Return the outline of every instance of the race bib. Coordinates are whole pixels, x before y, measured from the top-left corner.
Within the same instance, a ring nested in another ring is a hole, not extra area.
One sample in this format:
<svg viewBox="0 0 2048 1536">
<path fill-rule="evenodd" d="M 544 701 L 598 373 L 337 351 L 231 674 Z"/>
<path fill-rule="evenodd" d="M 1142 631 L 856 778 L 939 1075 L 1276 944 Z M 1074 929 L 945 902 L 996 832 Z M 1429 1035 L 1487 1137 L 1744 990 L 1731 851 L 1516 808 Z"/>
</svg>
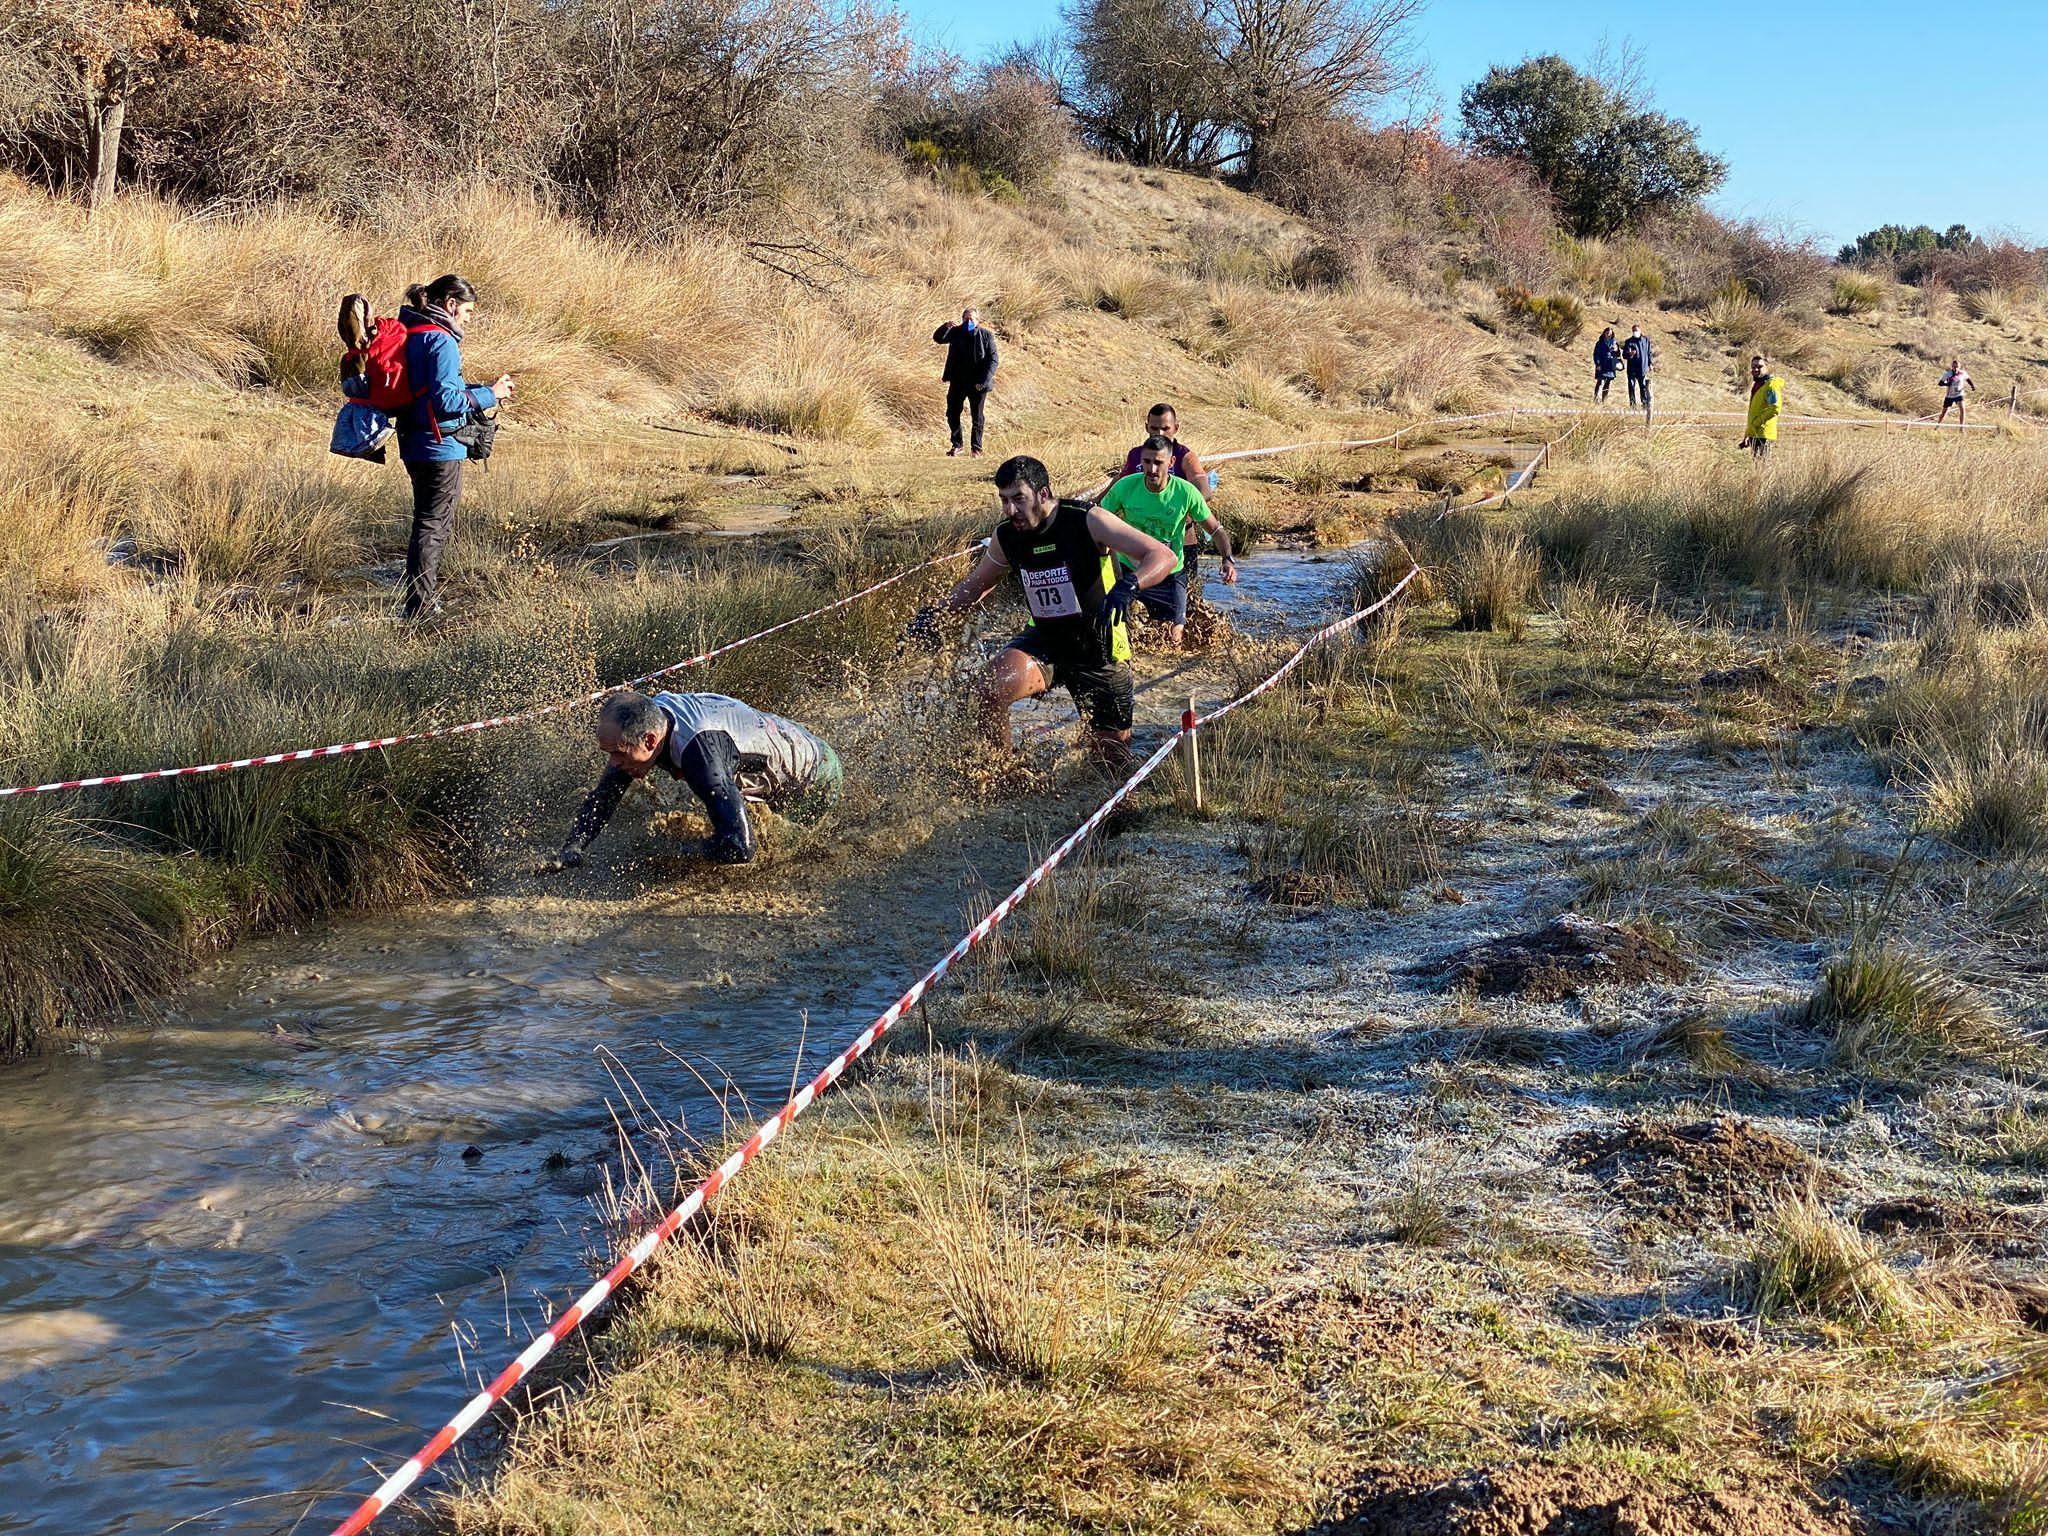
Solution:
<svg viewBox="0 0 2048 1536">
<path fill-rule="evenodd" d="M 1026 569 L 1021 572 L 1028 610 L 1035 618 L 1077 617 L 1081 611 L 1068 568 L 1063 565 L 1049 569 L 1036 570 Z"/>
</svg>

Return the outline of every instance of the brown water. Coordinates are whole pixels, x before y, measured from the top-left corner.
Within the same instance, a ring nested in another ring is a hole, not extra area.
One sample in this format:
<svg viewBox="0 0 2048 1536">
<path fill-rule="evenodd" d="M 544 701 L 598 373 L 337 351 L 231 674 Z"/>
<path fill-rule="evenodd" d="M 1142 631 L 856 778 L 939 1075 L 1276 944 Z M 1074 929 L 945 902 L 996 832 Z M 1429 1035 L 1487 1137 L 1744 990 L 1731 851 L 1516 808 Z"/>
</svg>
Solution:
<svg viewBox="0 0 2048 1536">
<path fill-rule="evenodd" d="M 1011 807 L 1001 831 L 943 832 L 880 880 L 898 895 L 878 911 L 871 882 L 772 868 L 678 872 L 654 862 L 636 816 L 623 813 L 586 870 L 547 886 L 513 878 L 496 894 L 248 946 L 184 995 L 170 1021 L 9 1068 L 0 1090 L 0 1534 L 325 1531 L 508 1360 L 587 1277 L 600 1234 L 593 1197 L 619 1159 L 620 1076 L 629 1073 L 655 1114 L 707 1138 L 722 1129 L 720 1106 L 698 1078 L 735 1085 L 763 1110 L 781 1104 L 800 1049 L 812 1071 L 956 938 L 962 912 L 980 891 L 1008 888 L 1037 848 L 1071 825 L 1075 808 L 1047 802 Z M 1274 551 L 1248 557 L 1239 587 L 1208 586 L 1241 629 L 1296 627 L 1334 612 L 1339 561 Z M 1180 687 L 1220 701 L 1183 663 L 1146 673 L 1140 736 L 1177 712 Z M 1055 722 L 1073 713 L 1060 694 L 1034 707 Z"/>
<path fill-rule="evenodd" d="M 843 964 L 830 932 L 785 925 L 786 964 L 758 964 L 759 915 L 626 912 L 555 943 L 544 910 L 468 904 L 251 949 L 188 999 L 170 1026 L 22 1065 L 5 1080 L 0 1139 L 8 1173 L 0 1213 L 0 1532 L 84 1532 L 285 1531 L 310 1507 L 304 1528 L 324 1531 L 371 1482 L 363 1456 L 388 1469 L 456 1408 L 478 1373 L 493 1374 L 588 1271 L 596 1191 L 619 1149 L 607 1102 L 624 1103 L 598 1047 L 609 1047 L 664 1116 L 715 1135 L 719 1110 L 670 1048 L 716 1083 L 725 1073 L 757 1102 L 781 1102 L 808 1007 L 813 1058 L 892 1001 L 904 967 L 870 951 Z M 802 976 L 803 998 L 776 990 Z"/>
</svg>

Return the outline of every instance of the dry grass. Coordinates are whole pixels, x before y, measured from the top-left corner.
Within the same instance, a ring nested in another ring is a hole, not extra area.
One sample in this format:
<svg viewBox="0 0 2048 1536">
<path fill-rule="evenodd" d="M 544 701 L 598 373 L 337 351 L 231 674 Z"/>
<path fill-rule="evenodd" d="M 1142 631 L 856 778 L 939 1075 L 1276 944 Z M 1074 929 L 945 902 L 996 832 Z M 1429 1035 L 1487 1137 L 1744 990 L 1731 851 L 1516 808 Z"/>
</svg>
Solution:
<svg viewBox="0 0 2048 1536">
<path fill-rule="evenodd" d="M 1880 1246 L 1809 1195 L 1778 1206 L 1760 1230 L 1740 1280 L 1744 1303 L 1766 1319 L 1786 1313 L 1857 1326 L 1896 1324 L 1912 1313 L 1916 1305 L 1908 1287 L 1887 1265 Z"/>
<path fill-rule="evenodd" d="M 1830 1033 L 1834 1054 L 1844 1067 L 1904 1081 L 1920 1081 L 1935 1073 L 1968 1062 L 2012 1062 L 2020 1052 L 2019 1044 L 1997 1012 L 1937 964 L 1878 941 L 1860 941 L 1824 965 L 1820 981 L 1804 1012 L 1807 1022 Z"/>
<path fill-rule="evenodd" d="M 1866 354 L 1855 362 L 1848 380 L 1848 388 L 1868 405 L 1890 414 L 1913 417 L 1931 414 L 1939 410 L 1942 396 L 1929 369 L 1891 348 Z"/>
</svg>

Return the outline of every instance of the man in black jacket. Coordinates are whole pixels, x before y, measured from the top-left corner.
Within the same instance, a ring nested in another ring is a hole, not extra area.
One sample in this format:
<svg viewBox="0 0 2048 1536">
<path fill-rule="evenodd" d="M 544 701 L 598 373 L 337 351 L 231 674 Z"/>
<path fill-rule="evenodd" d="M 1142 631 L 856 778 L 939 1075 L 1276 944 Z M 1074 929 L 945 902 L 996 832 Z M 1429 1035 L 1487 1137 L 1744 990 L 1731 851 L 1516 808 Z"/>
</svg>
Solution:
<svg viewBox="0 0 2048 1536">
<path fill-rule="evenodd" d="M 961 321 L 940 323 L 933 335 L 934 342 L 947 346 L 947 357 L 941 379 L 948 385 L 947 414 L 951 438 L 950 457 L 962 453 L 962 405 L 971 406 L 973 456 L 982 456 L 985 402 L 998 365 L 997 347 L 992 333 L 979 324 L 976 308 L 965 308 Z"/>
</svg>

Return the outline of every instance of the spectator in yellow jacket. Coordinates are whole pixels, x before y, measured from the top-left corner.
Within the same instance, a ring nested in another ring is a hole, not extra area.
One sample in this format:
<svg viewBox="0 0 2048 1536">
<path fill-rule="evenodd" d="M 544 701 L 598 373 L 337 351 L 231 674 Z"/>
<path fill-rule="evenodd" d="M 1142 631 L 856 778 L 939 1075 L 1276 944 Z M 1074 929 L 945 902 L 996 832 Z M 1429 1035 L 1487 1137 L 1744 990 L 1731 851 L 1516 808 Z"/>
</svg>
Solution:
<svg viewBox="0 0 2048 1536">
<path fill-rule="evenodd" d="M 1770 372 L 1765 357 L 1756 354 L 1750 361 L 1751 386 L 1745 436 L 1737 447 L 1748 448 L 1759 463 L 1767 459 L 1778 435 L 1778 423 L 1784 407 L 1785 387 L 1782 378 Z"/>
</svg>

